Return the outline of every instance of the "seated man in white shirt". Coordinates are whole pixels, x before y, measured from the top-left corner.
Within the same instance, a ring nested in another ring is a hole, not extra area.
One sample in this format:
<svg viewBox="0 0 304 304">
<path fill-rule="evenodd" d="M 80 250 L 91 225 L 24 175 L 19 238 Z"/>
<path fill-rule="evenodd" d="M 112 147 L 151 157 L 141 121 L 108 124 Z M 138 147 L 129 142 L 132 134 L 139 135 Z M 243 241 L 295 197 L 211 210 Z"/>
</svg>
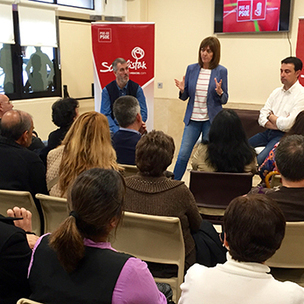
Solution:
<svg viewBox="0 0 304 304">
<path fill-rule="evenodd" d="M 227 257 L 227 262 L 223 264 L 217 264 L 214 268 L 209 268 L 195 263 L 188 271 L 185 277 L 185 281 L 181 286 L 182 294 L 178 304 L 192 304 L 201 303 L 216 304 L 220 303 L 231 304 L 251 304 L 253 303 L 264 304 L 274 303 L 279 304 L 297 304 L 304 303 L 304 289 L 295 283 L 289 282 L 281 282 L 274 279 L 266 262 L 276 251 L 280 246 L 285 233 L 285 219 L 283 213 L 275 202 L 270 198 L 262 194 L 254 194 L 235 198 L 226 209 L 224 217 L 224 244 L 228 250 Z"/>
<path fill-rule="evenodd" d="M 288 57 L 281 61 L 281 67 L 280 71 L 281 75 L 281 80 L 283 87 L 277 88 L 272 92 L 263 108 L 260 111 L 260 115 L 258 121 L 261 126 L 267 128 L 267 130 L 261 133 L 255 135 L 248 140 L 252 147 L 258 147 L 265 146 L 265 148 L 261 151 L 257 157 L 258 165 L 261 165 L 268 154 L 273 147 L 280 139 L 284 134 L 284 132 L 288 131 L 293 124 L 298 113 L 304 110 L 304 87 L 299 83 L 298 78 L 300 76 L 303 64 L 299 58 L 295 57 Z"/>
</svg>

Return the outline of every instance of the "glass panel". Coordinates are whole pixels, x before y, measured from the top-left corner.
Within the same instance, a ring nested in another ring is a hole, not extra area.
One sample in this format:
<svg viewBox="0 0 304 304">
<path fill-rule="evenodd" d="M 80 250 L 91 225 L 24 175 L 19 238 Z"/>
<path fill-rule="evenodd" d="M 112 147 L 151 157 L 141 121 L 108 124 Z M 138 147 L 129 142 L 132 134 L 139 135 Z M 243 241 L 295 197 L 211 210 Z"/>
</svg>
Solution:
<svg viewBox="0 0 304 304">
<path fill-rule="evenodd" d="M 72 6 L 77 7 L 90 9 L 94 9 L 94 0 L 57 0 L 57 4 Z"/>
<path fill-rule="evenodd" d="M 0 93 L 3 94 L 9 94 L 14 92 L 13 69 L 12 66 L 12 62 L 11 45 L 9 44 L 4 44 L 0 43 Z"/>
<path fill-rule="evenodd" d="M 53 63 L 54 57 L 54 52 L 52 47 L 40 47 L 29 46 L 25 47 L 22 47 L 23 63 L 23 80 L 24 92 L 27 93 L 47 91 L 54 91 L 54 67 Z"/>
</svg>

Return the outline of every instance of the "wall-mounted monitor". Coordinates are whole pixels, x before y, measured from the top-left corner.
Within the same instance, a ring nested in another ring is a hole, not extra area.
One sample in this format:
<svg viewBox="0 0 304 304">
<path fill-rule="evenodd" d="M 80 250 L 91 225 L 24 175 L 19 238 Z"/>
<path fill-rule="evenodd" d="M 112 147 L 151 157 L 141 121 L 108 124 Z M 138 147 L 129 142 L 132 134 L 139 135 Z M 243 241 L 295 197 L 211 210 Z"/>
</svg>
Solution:
<svg viewBox="0 0 304 304">
<path fill-rule="evenodd" d="M 291 4 L 291 0 L 215 0 L 214 33 L 248 33 L 255 32 L 253 33 L 270 32 L 283 32 L 289 31 L 290 18 Z"/>
</svg>

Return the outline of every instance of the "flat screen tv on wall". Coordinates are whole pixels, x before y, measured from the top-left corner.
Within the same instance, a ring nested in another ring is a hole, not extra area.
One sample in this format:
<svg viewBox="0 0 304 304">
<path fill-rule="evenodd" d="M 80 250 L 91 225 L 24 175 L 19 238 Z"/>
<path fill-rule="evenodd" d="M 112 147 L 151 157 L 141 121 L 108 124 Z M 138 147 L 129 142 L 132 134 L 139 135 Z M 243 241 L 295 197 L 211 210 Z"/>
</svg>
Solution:
<svg viewBox="0 0 304 304">
<path fill-rule="evenodd" d="M 215 0 L 214 33 L 252 33 L 275 32 L 285 32 L 289 31 L 290 18 L 291 4 L 291 0 Z"/>
</svg>

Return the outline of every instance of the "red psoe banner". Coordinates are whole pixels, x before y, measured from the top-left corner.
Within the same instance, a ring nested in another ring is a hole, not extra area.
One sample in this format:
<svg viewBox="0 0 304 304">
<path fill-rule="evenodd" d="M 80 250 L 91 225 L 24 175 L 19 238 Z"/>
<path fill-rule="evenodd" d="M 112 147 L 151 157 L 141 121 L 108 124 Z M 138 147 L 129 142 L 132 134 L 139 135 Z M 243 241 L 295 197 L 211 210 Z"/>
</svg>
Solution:
<svg viewBox="0 0 304 304">
<path fill-rule="evenodd" d="M 150 131 L 153 128 L 154 104 L 154 23 L 103 23 L 92 23 L 92 39 L 94 70 L 94 78 L 95 110 L 100 112 L 101 98 L 101 94 L 102 88 L 115 79 L 111 64 L 116 58 L 121 57 L 129 62 L 130 79 L 139 84 L 143 89 L 146 99 L 148 110 L 148 115 L 147 126 Z"/>
<path fill-rule="evenodd" d="M 299 19 L 298 32 L 297 40 L 296 53 L 296 57 L 297 57 L 302 60 L 303 64 L 304 62 L 304 19 Z M 304 85 L 304 72 L 302 68 L 301 74 L 299 78 L 299 81 L 303 87 Z"/>
</svg>

